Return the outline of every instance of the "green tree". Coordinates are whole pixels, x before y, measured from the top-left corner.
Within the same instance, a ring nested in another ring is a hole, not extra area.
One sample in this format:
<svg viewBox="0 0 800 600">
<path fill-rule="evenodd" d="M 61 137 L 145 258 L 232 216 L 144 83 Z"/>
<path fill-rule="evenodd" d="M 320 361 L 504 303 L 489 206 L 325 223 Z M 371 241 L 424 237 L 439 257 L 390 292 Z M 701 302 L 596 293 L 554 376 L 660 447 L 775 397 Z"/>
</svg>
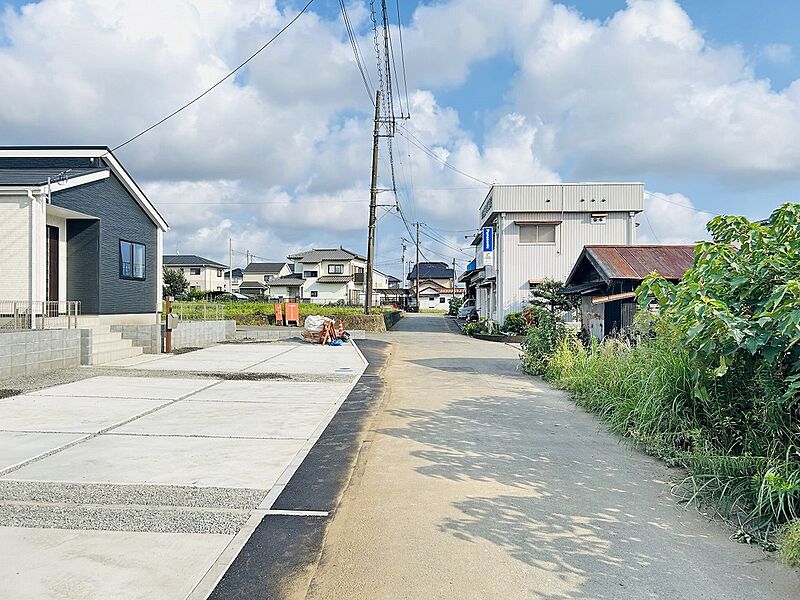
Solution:
<svg viewBox="0 0 800 600">
<path fill-rule="evenodd" d="M 545 308 L 554 314 L 575 309 L 580 305 L 580 297 L 573 295 L 567 295 L 559 293 L 559 290 L 564 287 L 564 282 L 546 279 L 541 283 L 531 285 L 530 292 L 530 304 L 534 307 Z"/>
<path fill-rule="evenodd" d="M 181 270 L 176 270 L 165 267 L 163 269 L 163 297 L 166 298 L 171 296 L 175 298 L 183 298 L 188 290 L 189 284 L 184 274 Z"/>
</svg>

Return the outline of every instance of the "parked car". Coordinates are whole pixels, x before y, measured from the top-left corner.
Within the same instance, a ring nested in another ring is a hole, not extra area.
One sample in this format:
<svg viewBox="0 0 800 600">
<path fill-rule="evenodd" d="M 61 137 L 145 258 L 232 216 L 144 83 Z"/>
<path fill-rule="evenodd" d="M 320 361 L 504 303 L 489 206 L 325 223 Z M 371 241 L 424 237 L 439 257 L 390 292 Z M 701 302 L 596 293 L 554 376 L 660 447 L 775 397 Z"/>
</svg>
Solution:
<svg viewBox="0 0 800 600">
<path fill-rule="evenodd" d="M 476 311 L 476 306 L 475 299 L 470 298 L 465 300 L 461 307 L 459 309 L 457 314 L 457 318 L 462 319 L 468 319 L 471 314 Z"/>
</svg>

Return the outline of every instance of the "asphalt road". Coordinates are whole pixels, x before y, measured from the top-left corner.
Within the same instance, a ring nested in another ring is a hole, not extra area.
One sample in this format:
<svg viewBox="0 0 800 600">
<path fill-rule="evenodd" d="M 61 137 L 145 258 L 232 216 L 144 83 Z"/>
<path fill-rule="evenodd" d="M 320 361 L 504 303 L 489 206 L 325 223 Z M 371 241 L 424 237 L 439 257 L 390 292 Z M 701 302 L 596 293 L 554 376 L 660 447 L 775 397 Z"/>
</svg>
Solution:
<svg viewBox="0 0 800 600">
<path fill-rule="evenodd" d="M 385 395 L 366 433 L 352 475 L 329 522 L 317 563 L 306 567 L 303 585 L 284 589 L 283 597 L 319 599 L 362 598 L 427 598 L 643 599 L 652 598 L 789 600 L 800 597 L 800 575 L 761 550 L 729 541 L 730 532 L 722 523 L 710 522 L 693 508 L 680 507 L 670 493 L 670 482 L 681 475 L 609 434 L 598 420 L 575 406 L 565 394 L 518 372 L 517 351 L 507 345 L 474 340 L 458 335 L 442 316 L 409 315 L 384 337 L 392 343 L 392 352 L 384 371 Z"/>
</svg>

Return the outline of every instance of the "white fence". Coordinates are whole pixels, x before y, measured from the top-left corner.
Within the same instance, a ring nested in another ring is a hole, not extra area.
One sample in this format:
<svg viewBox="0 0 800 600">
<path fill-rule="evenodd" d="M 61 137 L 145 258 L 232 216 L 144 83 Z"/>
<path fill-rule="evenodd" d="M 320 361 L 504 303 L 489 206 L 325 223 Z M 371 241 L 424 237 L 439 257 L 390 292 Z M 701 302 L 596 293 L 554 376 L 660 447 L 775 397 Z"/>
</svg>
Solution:
<svg viewBox="0 0 800 600">
<path fill-rule="evenodd" d="M 81 310 L 81 301 L 6 301 L 0 300 L 0 330 L 58 329 L 64 329 L 77 328 Z"/>
</svg>

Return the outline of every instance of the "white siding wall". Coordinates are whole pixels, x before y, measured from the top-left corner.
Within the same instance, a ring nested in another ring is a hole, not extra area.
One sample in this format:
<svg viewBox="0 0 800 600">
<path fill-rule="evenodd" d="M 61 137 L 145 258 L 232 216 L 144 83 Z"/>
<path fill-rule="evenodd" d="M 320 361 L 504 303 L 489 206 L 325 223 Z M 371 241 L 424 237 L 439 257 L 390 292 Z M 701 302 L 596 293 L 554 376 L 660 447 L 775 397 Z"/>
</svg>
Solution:
<svg viewBox="0 0 800 600">
<path fill-rule="evenodd" d="M 2 289 L 0 293 L 0 300 L 26 300 L 29 295 L 29 247 L 30 213 L 29 200 L 26 194 L 18 197 L 0 196 L 0 223 L 2 227 L 0 234 L 0 246 Z"/>
<path fill-rule="evenodd" d="M 322 304 L 334 303 L 340 300 L 348 301 L 348 286 L 346 283 L 338 284 L 326 284 L 314 283 L 311 287 L 307 283 L 304 287 L 304 297 L 313 303 Z M 310 291 L 317 291 L 317 297 L 310 297 Z"/>
</svg>

